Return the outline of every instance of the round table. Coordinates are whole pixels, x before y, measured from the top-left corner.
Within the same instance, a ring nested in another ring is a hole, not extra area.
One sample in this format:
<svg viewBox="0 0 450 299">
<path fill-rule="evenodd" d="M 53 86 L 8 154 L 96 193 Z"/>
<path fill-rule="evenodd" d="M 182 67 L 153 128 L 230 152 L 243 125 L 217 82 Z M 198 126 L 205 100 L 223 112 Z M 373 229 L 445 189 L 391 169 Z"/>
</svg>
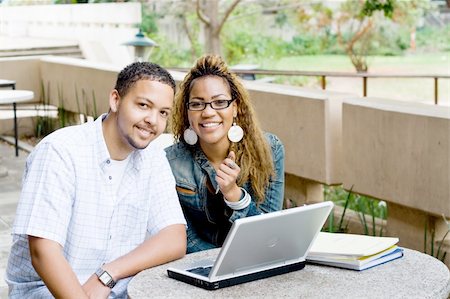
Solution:
<svg viewBox="0 0 450 299">
<path fill-rule="evenodd" d="M 448 298 L 450 291 L 450 276 L 449 269 L 440 261 L 430 256 L 414 250 L 404 249 L 404 257 L 361 272 L 324 266 L 308 264 L 301 270 L 213 291 L 206 290 L 169 278 L 166 271 L 168 267 L 183 264 L 189 264 L 193 261 L 217 256 L 219 248 L 187 255 L 182 259 L 167 264 L 142 271 L 131 280 L 128 287 L 128 294 L 131 299 L 156 298 L 261 298 L 355 298 Z"/>
<path fill-rule="evenodd" d="M 13 105 L 14 117 L 14 130 L 15 144 L 16 156 L 18 156 L 18 132 L 17 121 L 16 108 L 16 104 L 20 102 L 28 102 L 34 99 L 34 94 L 32 91 L 24 90 L 0 90 L 0 105 L 8 104 L 12 104 Z"/>
</svg>

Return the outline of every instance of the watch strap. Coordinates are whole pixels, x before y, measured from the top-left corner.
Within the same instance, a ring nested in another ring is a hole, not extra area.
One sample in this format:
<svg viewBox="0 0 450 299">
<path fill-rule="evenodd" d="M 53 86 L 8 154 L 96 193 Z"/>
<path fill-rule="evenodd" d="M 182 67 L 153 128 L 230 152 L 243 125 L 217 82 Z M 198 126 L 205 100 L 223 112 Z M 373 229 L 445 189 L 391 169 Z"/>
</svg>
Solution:
<svg viewBox="0 0 450 299">
<path fill-rule="evenodd" d="M 112 289 L 116 284 L 116 283 L 110 274 L 105 270 L 100 267 L 100 268 L 97 269 L 95 273 L 99 279 L 100 282 L 106 286 Z M 99 278 L 103 275 L 105 275 L 106 274 L 109 278 L 110 279 L 106 282 L 104 282 Z"/>
</svg>

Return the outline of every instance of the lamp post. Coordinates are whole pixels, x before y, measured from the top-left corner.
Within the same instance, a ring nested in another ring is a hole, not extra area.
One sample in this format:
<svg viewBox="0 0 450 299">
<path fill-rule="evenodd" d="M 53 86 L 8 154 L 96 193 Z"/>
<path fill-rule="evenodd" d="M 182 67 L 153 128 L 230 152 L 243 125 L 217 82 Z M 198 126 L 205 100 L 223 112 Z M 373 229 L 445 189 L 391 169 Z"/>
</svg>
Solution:
<svg viewBox="0 0 450 299">
<path fill-rule="evenodd" d="M 129 47 L 134 49 L 134 60 L 142 62 L 143 61 L 148 61 L 149 56 L 153 47 L 158 47 L 158 45 L 154 41 L 149 38 L 148 38 L 143 34 L 141 29 L 139 29 L 139 32 L 135 35 L 134 39 L 131 40 L 127 42 L 123 43 L 123 45 L 129 46 Z"/>
</svg>

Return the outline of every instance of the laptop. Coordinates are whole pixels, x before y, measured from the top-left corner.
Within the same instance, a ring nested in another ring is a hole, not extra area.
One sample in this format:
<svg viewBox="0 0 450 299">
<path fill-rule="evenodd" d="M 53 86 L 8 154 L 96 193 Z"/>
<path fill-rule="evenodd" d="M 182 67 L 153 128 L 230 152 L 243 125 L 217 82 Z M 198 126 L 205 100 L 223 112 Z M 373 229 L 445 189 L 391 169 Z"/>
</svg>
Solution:
<svg viewBox="0 0 450 299">
<path fill-rule="evenodd" d="M 305 259 L 312 244 L 325 222 L 333 206 L 331 201 L 318 203 L 235 220 L 216 259 L 197 261 L 190 265 L 182 265 L 166 269 L 169 277 L 209 290 L 213 290 L 251 281 L 299 270 L 305 267 Z"/>
</svg>

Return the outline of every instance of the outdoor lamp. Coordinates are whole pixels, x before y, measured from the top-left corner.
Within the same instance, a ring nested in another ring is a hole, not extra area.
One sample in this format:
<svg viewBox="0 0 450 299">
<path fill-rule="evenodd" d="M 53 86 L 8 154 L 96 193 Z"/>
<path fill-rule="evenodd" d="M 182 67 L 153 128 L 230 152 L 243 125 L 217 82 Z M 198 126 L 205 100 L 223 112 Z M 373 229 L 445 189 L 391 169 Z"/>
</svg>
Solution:
<svg viewBox="0 0 450 299">
<path fill-rule="evenodd" d="M 135 35 L 134 39 L 131 40 L 127 42 L 126 42 L 122 44 L 128 46 L 133 49 L 134 49 L 134 57 L 135 61 L 148 61 L 149 56 L 153 47 L 158 47 L 158 45 L 154 41 L 149 38 L 148 38 L 143 34 L 141 29 L 139 29 L 139 32 Z"/>
</svg>

